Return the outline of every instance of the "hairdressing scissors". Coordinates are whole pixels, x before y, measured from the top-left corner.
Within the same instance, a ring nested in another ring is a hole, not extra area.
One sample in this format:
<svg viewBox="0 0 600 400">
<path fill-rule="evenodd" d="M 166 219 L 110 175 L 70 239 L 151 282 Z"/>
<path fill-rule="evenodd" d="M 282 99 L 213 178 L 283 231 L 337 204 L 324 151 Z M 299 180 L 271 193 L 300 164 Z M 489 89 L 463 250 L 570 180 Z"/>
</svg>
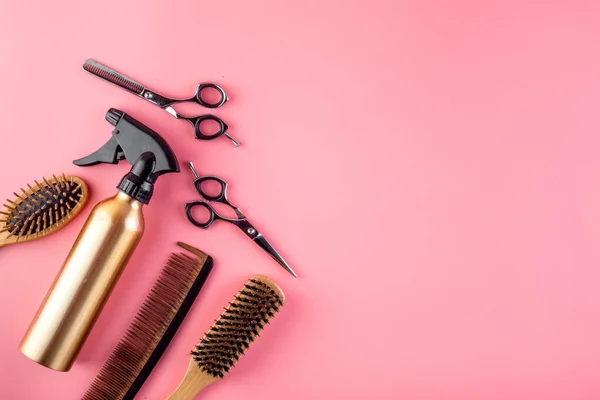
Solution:
<svg viewBox="0 0 600 400">
<path fill-rule="evenodd" d="M 166 111 L 176 118 L 185 120 L 192 124 L 196 138 L 202 140 L 211 140 L 221 136 L 225 136 L 230 139 L 236 147 L 240 145 L 228 132 L 228 126 L 220 118 L 210 114 L 195 116 L 185 116 L 177 112 L 172 106 L 178 103 L 190 102 L 199 104 L 204 107 L 212 109 L 220 107 L 228 101 L 228 97 L 222 87 L 212 83 L 200 83 L 197 88 L 195 95 L 189 98 L 179 99 L 169 98 L 145 87 L 141 84 L 110 68 L 94 60 L 87 59 L 82 68 L 89 73 L 113 84 L 148 101 Z M 216 133 L 207 134 L 201 131 L 201 123 L 208 120 L 216 122 L 219 128 Z M 202 96 L 202 92 L 208 89 L 214 89 L 219 93 L 220 99 L 213 103 L 205 101 Z"/>
<path fill-rule="evenodd" d="M 188 220 L 194 225 L 205 230 L 212 225 L 216 220 L 220 220 L 231 223 L 239 228 L 261 248 L 265 251 L 277 262 L 285 269 L 295 277 L 298 277 L 287 263 L 260 232 L 250 223 L 238 207 L 232 204 L 227 197 L 227 192 L 228 184 L 223 180 L 215 176 L 204 176 L 200 177 L 196 171 L 192 162 L 187 162 L 195 178 L 194 183 L 197 192 L 208 201 L 199 200 L 187 202 L 185 206 L 185 209 Z M 225 204 L 232 208 L 235 213 L 237 218 L 229 218 L 219 215 L 207 201 L 217 202 Z M 202 184 L 209 181 L 216 182 L 220 187 L 219 193 L 215 195 L 210 195 L 202 188 Z M 192 212 L 195 207 L 204 207 L 208 212 L 208 218 L 203 221 L 199 221 L 193 216 Z"/>
</svg>

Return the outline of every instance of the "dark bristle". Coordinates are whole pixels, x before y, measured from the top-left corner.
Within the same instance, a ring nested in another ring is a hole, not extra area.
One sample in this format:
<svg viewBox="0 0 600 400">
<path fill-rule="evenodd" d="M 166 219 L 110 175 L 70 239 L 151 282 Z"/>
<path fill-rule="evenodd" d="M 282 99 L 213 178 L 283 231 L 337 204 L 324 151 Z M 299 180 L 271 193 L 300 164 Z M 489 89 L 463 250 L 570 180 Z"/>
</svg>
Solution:
<svg viewBox="0 0 600 400">
<path fill-rule="evenodd" d="M 86 61 L 83 66 L 83 69 L 92 74 L 104 79 L 117 85 L 139 94 L 143 92 L 144 88 L 143 86 L 126 78 L 115 71 L 110 70 L 109 68 L 97 63 L 92 64 L 88 61 Z"/>
<path fill-rule="evenodd" d="M 16 198 L 11 200 L 3 213 L 5 222 L 11 235 L 15 235 L 20 239 L 33 235 L 37 237 L 41 236 L 57 227 L 55 225 L 66 223 L 68 218 L 78 206 L 82 206 L 86 199 L 83 185 L 79 184 L 70 188 L 61 187 L 61 182 L 56 178 L 47 179 L 43 178 L 43 183 L 35 182 L 34 186 L 27 184 L 28 190 L 21 188 L 21 194 L 14 193 Z M 38 223 L 40 215 L 44 224 Z"/>
<path fill-rule="evenodd" d="M 235 364 L 248 348 L 271 318 L 278 312 L 283 303 L 283 296 L 281 292 L 277 293 L 272 287 L 276 286 L 272 281 L 270 286 L 263 281 L 269 278 L 251 278 L 225 309 L 208 332 L 204 336 L 191 353 L 192 358 L 196 361 L 201 369 L 214 377 L 223 378 Z"/>
<path fill-rule="evenodd" d="M 213 267 L 213 259 L 193 247 L 198 257 L 192 257 L 184 253 L 172 253 L 162 271 L 123 337 L 117 345 L 84 395 L 82 400 L 118 400 L 133 399 L 141 388 L 172 339 L 196 298 Z"/>
</svg>

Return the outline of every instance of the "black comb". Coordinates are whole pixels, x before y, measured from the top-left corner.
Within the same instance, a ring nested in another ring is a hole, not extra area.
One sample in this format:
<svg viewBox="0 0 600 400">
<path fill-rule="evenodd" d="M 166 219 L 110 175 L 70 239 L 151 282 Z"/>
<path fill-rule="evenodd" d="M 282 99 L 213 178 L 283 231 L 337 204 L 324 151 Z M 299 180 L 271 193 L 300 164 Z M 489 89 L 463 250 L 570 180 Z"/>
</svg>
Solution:
<svg viewBox="0 0 600 400">
<path fill-rule="evenodd" d="M 194 302 L 213 267 L 213 259 L 198 249 L 181 242 L 176 242 L 179 246 L 192 253 L 195 257 L 185 253 L 172 253 L 160 276 L 123 337 L 113 351 L 97 376 L 83 396 L 82 400 L 130 400 L 135 397 L 170 343 Z"/>
</svg>

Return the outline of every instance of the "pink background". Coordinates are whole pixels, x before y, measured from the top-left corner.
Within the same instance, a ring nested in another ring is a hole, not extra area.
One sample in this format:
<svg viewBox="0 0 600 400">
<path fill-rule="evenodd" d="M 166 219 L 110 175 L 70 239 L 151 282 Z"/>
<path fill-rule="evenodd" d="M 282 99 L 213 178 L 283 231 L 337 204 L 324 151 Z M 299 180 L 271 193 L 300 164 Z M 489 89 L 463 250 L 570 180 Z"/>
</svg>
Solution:
<svg viewBox="0 0 600 400">
<path fill-rule="evenodd" d="M 20 187 L 44 175 L 65 172 L 86 178 L 93 193 L 88 207 L 111 195 L 128 164 L 78 168 L 70 162 L 95 150 L 109 138 L 111 127 L 103 118 L 108 107 L 121 108 L 162 134 L 174 148 L 181 163 L 193 159 L 201 173 L 218 175 L 230 181 L 230 195 L 300 274 L 296 281 L 232 226 L 220 223 L 205 231 L 194 228 L 185 218 L 182 204 L 196 197 L 188 170 L 160 179 L 153 203 L 145 211 L 148 230 L 71 372 L 58 374 L 22 357 L 17 346 L 85 219 L 82 215 L 61 232 L 40 241 L 0 248 L 0 321 L 0 399 L 75 399 L 81 396 L 128 325 L 178 239 L 208 251 L 217 261 L 213 274 L 171 346 L 138 397 L 163 400 L 181 380 L 191 348 L 249 276 L 260 273 L 276 279 L 288 297 L 283 310 L 227 378 L 204 391 L 203 399 L 569 399 L 600 399 L 600 246 L 600 3 L 596 1 L 213 1 L 0 1 L 0 6 L 0 71 L 1 197 L 7 198 Z M 225 119 L 243 146 L 236 148 L 225 139 L 203 142 L 193 140 L 190 125 L 145 102 L 80 70 L 87 57 L 104 62 L 162 93 L 176 97 L 190 95 L 199 81 L 223 84 L 232 100 L 214 113 Z"/>
</svg>

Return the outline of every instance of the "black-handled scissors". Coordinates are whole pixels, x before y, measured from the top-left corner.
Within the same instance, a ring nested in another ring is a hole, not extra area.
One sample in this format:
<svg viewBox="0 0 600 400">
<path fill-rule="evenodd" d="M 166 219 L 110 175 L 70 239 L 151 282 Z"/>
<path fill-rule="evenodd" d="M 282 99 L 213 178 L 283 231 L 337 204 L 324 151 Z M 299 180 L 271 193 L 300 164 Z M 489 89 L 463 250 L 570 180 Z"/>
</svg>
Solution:
<svg viewBox="0 0 600 400">
<path fill-rule="evenodd" d="M 227 192 L 228 184 L 223 180 L 215 176 L 204 176 L 200 177 L 196 171 L 192 162 L 188 164 L 195 178 L 194 183 L 196 190 L 206 201 L 202 200 L 191 201 L 185 204 L 185 209 L 188 220 L 194 225 L 199 228 L 206 229 L 212 225 L 216 220 L 220 220 L 231 223 L 239 228 L 260 247 L 266 252 L 285 269 L 295 277 L 298 277 L 287 263 L 260 232 L 250 223 L 238 207 L 232 204 L 227 197 Z M 213 207 L 209 205 L 207 201 L 217 202 L 225 204 L 233 209 L 237 218 L 229 218 L 222 216 L 215 211 Z M 217 183 L 220 187 L 219 193 L 215 195 L 211 195 L 202 189 L 202 184 L 211 181 Z M 208 212 L 208 219 L 199 222 L 193 215 L 193 210 L 197 207 L 204 207 Z"/>
<path fill-rule="evenodd" d="M 88 59 L 83 66 L 84 70 L 94 75 L 144 99 L 166 111 L 176 118 L 185 120 L 192 124 L 196 138 L 202 140 L 211 140 L 223 136 L 229 138 L 236 147 L 240 145 L 228 132 L 228 126 L 220 118 L 210 114 L 195 116 L 185 116 L 177 112 L 172 106 L 179 103 L 190 102 L 196 103 L 204 107 L 212 109 L 220 107 L 228 101 L 228 97 L 223 88 L 213 83 L 202 83 L 197 86 L 196 93 L 192 97 L 181 99 L 177 99 L 169 98 L 145 87 L 141 84 L 130 78 L 94 60 Z M 219 127 L 216 133 L 206 134 L 201 130 L 201 123 L 207 120 L 215 121 Z M 208 89 L 218 91 L 220 97 L 218 101 L 212 103 L 203 99 L 202 92 Z"/>
</svg>

